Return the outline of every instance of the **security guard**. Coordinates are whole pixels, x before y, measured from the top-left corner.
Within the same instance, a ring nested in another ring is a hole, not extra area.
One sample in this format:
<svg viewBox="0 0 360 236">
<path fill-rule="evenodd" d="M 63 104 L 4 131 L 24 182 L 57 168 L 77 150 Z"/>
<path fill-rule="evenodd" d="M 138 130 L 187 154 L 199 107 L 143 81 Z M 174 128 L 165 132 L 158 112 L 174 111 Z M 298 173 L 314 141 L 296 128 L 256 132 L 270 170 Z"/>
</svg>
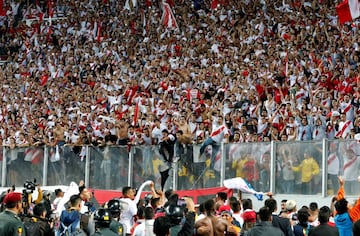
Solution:
<svg viewBox="0 0 360 236">
<path fill-rule="evenodd" d="M 110 211 L 108 209 L 100 208 L 94 212 L 94 217 L 96 232 L 92 235 L 95 236 L 99 235 L 106 236 L 117 236 L 117 234 L 115 233 L 109 228 L 111 221 L 112 220 Z"/>
<path fill-rule="evenodd" d="M 5 197 L 3 201 L 3 205 L 4 203 L 6 208 L 4 212 L 0 213 L 0 235 L 17 236 L 25 236 L 25 232 L 23 223 L 18 215 L 22 213 L 23 212 L 22 201 L 22 197 L 21 193 L 11 192 L 5 196 Z"/>
<path fill-rule="evenodd" d="M 110 200 L 109 200 L 107 204 L 107 208 L 110 212 L 112 217 L 112 220 L 109 228 L 118 235 L 123 236 L 127 235 L 126 234 L 126 230 L 125 225 L 119 222 L 119 218 L 120 216 L 121 210 L 125 209 L 128 207 L 127 203 L 121 201 L 120 199 L 115 198 Z"/>
</svg>

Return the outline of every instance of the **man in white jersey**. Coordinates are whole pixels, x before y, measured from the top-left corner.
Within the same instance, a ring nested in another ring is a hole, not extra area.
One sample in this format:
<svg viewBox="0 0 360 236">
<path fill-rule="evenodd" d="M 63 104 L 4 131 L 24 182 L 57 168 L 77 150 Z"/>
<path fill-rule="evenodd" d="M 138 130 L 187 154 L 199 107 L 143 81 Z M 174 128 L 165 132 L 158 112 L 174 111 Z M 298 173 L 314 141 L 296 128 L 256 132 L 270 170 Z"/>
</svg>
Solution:
<svg viewBox="0 0 360 236">
<path fill-rule="evenodd" d="M 207 146 L 211 145 L 212 147 L 212 152 L 209 169 L 212 170 L 214 169 L 215 158 L 217 153 L 219 149 L 219 145 L 225 138 L 225 143 L 227 143 L 228 142 L 229 132 L 224 122 L 224 120 L 222 116 L 218 116 L 217 120 L 213 121 L 212 128 L 212 132 L 210 136 L 204 141 L 200 148 L 199 158 L 203 154 Z"/>
<path fill-rule="evenodd" d="M 356 155 L 353 149 L 347 149 L 346 148 L 344 156 L 343 154 L 344 159 L 343 172 L 343 178 L 346 182 L 345 187 L 345 191 L 347 195 L 353 195 L 358 194 L 359 187 L 358 178 L 360 171 L 359 172 L 360 164 L 360 157 Z"/>
<path fill-rule="evenodd" d="M 331 142 L 329 146 L 329 154 L 327 159 L 328 171 L 328 182 L 332 183 L 331 184 L 331 188 L 335 194 L 339 187 L 338 178 L 338 177 L 340 173 L 340 158 L 339 160 L 337 149 L 338 151 L 338 144 L 334 142 Z"/>
</svg>

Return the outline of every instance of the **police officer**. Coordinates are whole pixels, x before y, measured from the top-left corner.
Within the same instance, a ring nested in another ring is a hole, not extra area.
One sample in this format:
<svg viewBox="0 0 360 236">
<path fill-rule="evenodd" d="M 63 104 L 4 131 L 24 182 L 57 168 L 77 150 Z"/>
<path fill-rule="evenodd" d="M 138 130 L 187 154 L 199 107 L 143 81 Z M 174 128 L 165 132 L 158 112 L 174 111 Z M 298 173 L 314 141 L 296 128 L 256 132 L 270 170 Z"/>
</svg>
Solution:
<svg viewBox="0 0 360 236">
<path fill-rule="evenodd" d="M 119 220 L 120 214 L 122 209 L 126 209 L 126 207 L 128 207 L 127 203 L 121 201 L 120 199 L 115 198 L 110 200 L 109 201 L 107 204 L 107 208 L 110 212 L 112 217 L 112 220 L 110 224 L 110 229 L 118 235 L 123 236 L 127 235 L 126 234 L 126 232 L 125 225 L 119 222 Z"/>
<path fill-rule="evenodd" d="M 100 208 L 94 212 L 94 219 L 96 232 L 92 235 L 95 236 L 99 235 L 106 236 L 117 236 L 117 234 L 110 230 L 110 224 L 112 219 L 111 214 L 109 210 L 104 208 Z"/>
<path fill-rule="evenodd" d="M 0 235 L 6 235 L 13 236 L 17 235 L 20 236 L 25 236 L 25 232 L 23 223 L 18 215 L 22 213 L 23 213 L 22 201 L 22 197 L 21 193 L 9 192 L 5 197 L 3 201 L 4 206 L 5 204 L 6 210 L 1 213 L 0 214 Z"/>
</svg>

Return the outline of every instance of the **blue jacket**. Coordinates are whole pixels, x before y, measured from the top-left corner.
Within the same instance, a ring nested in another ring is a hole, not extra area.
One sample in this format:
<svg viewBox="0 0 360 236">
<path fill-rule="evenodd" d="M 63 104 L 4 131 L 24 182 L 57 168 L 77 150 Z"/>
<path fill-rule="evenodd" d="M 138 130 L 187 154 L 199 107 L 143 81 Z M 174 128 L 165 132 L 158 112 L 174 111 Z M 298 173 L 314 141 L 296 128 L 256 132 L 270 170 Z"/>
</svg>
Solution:
<svg viewBox="0 0 360 236">
<path fill-rule="evenodd" d="M 352 236 L 352 222 L 350 217 L 348 213 L 348 212 L 341 214 L 337 214 L 334 219 L 336 226 L 337 227 L 339 231 L 339 235 L 342 236 Z"/>
</svg>

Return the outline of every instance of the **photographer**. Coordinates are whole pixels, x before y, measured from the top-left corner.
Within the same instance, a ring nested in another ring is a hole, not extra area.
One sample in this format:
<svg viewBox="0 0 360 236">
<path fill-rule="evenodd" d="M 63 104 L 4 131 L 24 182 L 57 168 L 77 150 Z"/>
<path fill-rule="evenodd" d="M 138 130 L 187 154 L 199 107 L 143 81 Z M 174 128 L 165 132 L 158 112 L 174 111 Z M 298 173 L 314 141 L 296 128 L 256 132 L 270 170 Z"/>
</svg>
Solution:
<svg viewBox="0 0 360 236">
<path fill-rule="evenodd" d="M 30 213 L 28 209 L 32 209 L 35 204 L 39 204 L 43 199 L 43 192 L 40 185 L 38 184 L 36 184 L 36 180 L 35 178 L 33 182 L 28 180 L 24 183 L 24 188 L 22 192 L 22 196 L 23 210 L 24 216 L 26 216 Z M 32 197 L 34 195 L 33 194 L 36 189 L 37 189 L 37 197 L 35 201 Z"/>
<path fill-rule="evenodd" d="M 168 236 L 166 235 L 175 236 L 187 236 L 193 234 L 195 218 L 195 207 L 194 203 L 192 199 L 188 197 L 184 197 L 185 204 L 183 205 L 175 204 L 171 202 L 165 209 L 165 216 L 159 217 L 155 219 L 154 226 L 154 232 L 156 236 Z"/>
<path fill-rule="evenodd" d="M 50 236 L 51 236 L 55 235 L 54 234 L 52 229 L 54 225 L 53 221 L 46 218 L 47 213 L 46 206 L 42 203 L 38 203 L 40 204 L 35 205 L 33 209 L 33 214 L 31 217 L 27 217 L 24 219 L 24 223 L 27 234 L 28 235 Z"/>
</svg>

